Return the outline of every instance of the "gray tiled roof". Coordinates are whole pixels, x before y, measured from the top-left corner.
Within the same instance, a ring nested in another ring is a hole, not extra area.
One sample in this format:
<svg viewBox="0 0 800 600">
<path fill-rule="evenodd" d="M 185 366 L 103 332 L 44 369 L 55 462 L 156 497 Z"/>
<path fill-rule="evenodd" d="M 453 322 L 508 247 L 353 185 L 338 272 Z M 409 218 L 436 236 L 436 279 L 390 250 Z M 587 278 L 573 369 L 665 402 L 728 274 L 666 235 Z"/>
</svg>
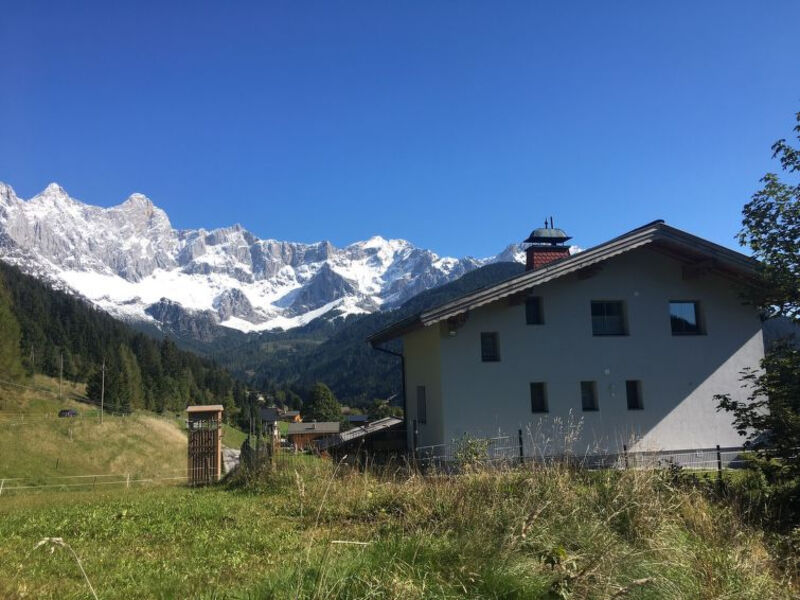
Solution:
<svg viewBox="0 0 800 600">
<path fill-rule="evenodd" d="M 650 246 L 674 256 L 678 255 L 689 264 L 703 261 L 719 271 L 739 280 L 754 281 L 757 276 L 758 262 L 752 258 L 676 228 L 667 225 L 659 220 L 645 225 L 597 246 L 550 263 L 540 268 L 528 271 L 493 285 L 485 287 L 443 304 L 433 307 L 392 324 L 370 336 L 367 340 L 373 345 L 385 342 L 420 328 L 425 327 L 515 294 L 526 293 L 536 286 L 582 270 L 634 249 L 646 246 Z"/>
<path fill-rule="evenodd" d="M 340 422 L 301 422 L 299 423 L 290 423 L 288 427 L 287 435 L 304 434 L 311 434 L 315 433 L 320 434 L 338 434 L 340 429 Z"/>
</svg>

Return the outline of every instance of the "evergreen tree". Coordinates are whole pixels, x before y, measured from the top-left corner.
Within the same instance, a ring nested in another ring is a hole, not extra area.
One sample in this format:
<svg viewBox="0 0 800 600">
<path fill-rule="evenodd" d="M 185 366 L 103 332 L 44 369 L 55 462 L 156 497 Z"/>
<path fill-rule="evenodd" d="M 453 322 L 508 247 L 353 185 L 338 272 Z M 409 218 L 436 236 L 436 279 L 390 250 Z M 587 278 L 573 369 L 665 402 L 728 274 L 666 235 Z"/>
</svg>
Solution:
<svg viewBox="0 0 800 600">
<path fill-rule="evenodd" d="M 52 289 L 14 267 L 0 263 L 0 271 L 7 293 L 0 300 L 0 373 L 4 368 L 5 356 L 21 355 L 22 367 L 29 373 L 37 372 L 57 376 L 63 359 L 65 378 L 88 382 L 87 394 L 99 402 L 101 386 L 101 365 L 106 359 L 106 400 L 110 409 L 147 408 L 162 411 L 167 409 L 182 410 L 191 398 L 207 403 L 230 403 L 233 392 L 233 380 L 227 372 L 215 364 L 180 349 L 170 340 L 155 340 L 130 328 L 82 300 Z M 15 368 L 11 359 L 9 373 Z M 16 317 L 17 327 L 9 316 Z"/>
<path fill-rule="evenodd" d="M 144 408 L 144 396 L 142 379 L 142 375 L 136 358 L 130 348 L 125 345 L 120 345 L 119 349 L 121 377 L 122 383 L 125 387 L 125 393 L 126 405 L 122 410 L 129 410 L 133 408 Z"/>
<path fill-rule="evenodd" d="M 0 378 L 13 381 L 21 380 L 24 376 L 24 371 L 21 358 L 20 345 L 20 326 L 12 310 L 10 298 L 3 284 L 2 278 L 0 278 Z"/>
<path fill-rule="evenodd" d="M 101 400 L 103 382 L 102 381 L 102 367 L 95 367 L 87 381 L 86 391 L 87 397 L 98 404 Z"/>
</svg>

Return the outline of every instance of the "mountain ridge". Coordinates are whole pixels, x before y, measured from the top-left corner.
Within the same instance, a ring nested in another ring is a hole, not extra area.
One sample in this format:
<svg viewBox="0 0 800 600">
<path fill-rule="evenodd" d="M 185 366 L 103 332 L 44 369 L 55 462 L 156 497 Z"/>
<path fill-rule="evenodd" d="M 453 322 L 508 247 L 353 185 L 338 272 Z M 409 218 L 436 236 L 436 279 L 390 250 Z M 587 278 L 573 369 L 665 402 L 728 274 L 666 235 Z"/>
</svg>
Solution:
<svg viewBox="0 0 800 600">
<path fill-rule="evenodd" d="M 79 295 L 116 317 L 153 324 L 166 333 L 174 333 L 171 323 L 186 323 L 194 318 L 240 332 L 287 330 L 304 325 L 319 317 L 334 318 L 394 308 L 426 289 L 448 283 L 477 268 L 495 262 L 522 261 L 521 245 L 511 244 L 495 256 L 480 259 L 444 257 L 400 239 L 385 239 L 379 235 L 338 248 L 326 240 L 310 244 L 259 238 L 240 224 L 213 229 L 175 229 L 167 214 L 142 193 L 133 193 L 120 204 L 105 208 L 86 204 L 72 197 L 55 182 L 27 201 L 18 197 L 10 185 L 0 182 L 0 259 L 50 283 L 54 287 Z"/>
</svg>

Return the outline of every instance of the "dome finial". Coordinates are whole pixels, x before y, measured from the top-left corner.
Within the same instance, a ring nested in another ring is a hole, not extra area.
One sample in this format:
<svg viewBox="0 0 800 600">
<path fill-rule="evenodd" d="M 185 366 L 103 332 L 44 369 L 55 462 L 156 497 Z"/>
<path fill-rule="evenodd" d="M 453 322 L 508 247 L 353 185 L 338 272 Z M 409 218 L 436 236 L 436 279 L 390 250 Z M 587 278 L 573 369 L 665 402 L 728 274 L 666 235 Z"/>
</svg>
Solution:
<svg viewBox="0 0 800 600">
<path fill-rule="evenodd" d="M 544 227 L 535 229 L 524 242 L 529 244 L 550 245 L 554 246 L 562 244 L 572 238 L 562 230 L 554 227 L 553 217 L 545 218 Z"/>
</svg>

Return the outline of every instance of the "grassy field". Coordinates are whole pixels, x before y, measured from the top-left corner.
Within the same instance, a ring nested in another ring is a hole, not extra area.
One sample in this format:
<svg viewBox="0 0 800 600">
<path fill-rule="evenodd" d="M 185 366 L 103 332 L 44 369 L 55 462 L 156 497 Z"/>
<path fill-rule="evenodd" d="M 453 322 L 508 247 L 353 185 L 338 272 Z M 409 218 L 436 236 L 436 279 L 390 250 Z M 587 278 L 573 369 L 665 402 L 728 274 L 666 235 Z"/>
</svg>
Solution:
<svg viewBox="0 0 800 600">
<path fill-rule="evenodd" d="M 65 549 L 32 548 L 45 537 L 62 537 L 77 553 L 100 598 L 385 598 L 389 599 L 456 598 L 631 598 L 642 599 L 793 598 L 798 591 L 772 551 L 763 533 L 745 526 L 730 507 L 711 501 L 697 491 L 675 487 L 664 473 L 628 472 L 583 473 L 555 467 L 504 472 L 476 472 L 458 477 L 423 478 L 403 472 L 376 476 L 320 461 L 304 463 L 281 477 L 270 476 L 243 488 L 224 486 L 195 490 L 178 488 L 0 497 L 0 564 L 6 565 L 0 585 L 2 598 L 90 598 L 88 590 L 73 558 Z"/>
<path fill-rule="evenodd" d="M 403 468 L 366 473 L 314 457 L 288 454 L 279 472 L 269 471 L 251 479 L 235 479 L 207 489 L 144 484 L 83 490 L 5 491 L 0 497 L 0 598 L 84 599 L 93 597 L 70 550 L 45 538 L 61 538 L 77 555 L 100 599 L 140 598 L 343 599 L 503 598 L 582 599 L 783 599 L 798 597 L 797 556 L 776 550 L 768 535 L 743 521 L 734 502 L 715 500 L 667 472 L 627 471 L 586 472 L 558 466 L 513 469 L 502 472 L 476 470 L 460 476 L 423 477 Z M 181 418 L 144 413 L 106 419 L 103 425 L 85 405 L 58 401 L 37 391 L 3 395 L 0 422 L 0 477 L 25 477 L 34 484 L 65 475 L 112 472 L 143 474 L 185 469 L 186 444 Z M 76 407 L 86 418 L 52 419 L 60 407 Z M 53 387 L 53 381 L 39 378 L 36 385 Z M 226 430 L 228 446 L 238 433 Z M 16 425 L 22 412 L 29 422 Z"/>
<path fill-rule="evenodd" d="M 0 480 L 17 479 L 13 483 L 7 480 L 5 486 L 73 484 L 80 480 L 67 480 L 67 476 L 117 473 L 133 479 L 184 474 L 186 467 L 186 453 L 185 414 L 157 414 L 139 410 L 125 417 L 106 414 L 101 425 L 98 410 L 89 405 L 70 399 L 71 394 L 81 396 L 86 392 L 83 385 L 65 381 L 62 388 L 62 400 L 58 396 L 58 380 L 42 376 L 36 376 L 23 384 L 29 389 L 11 386 L 0 386 Z M 238 429 L 225 425 L 223 436 L 225 445 L 239 449 L 246 435 Z M 75 418 L 58 418 L 58 411 L 65 408 L 77 410 L 79 416 Z"/>
<path fill-rule="evenodd" d="M 67 476 L 116 473 L 129 474 L 134 478 L 180 472 L 186 469 L 186 435 L 169 419 L 143 412 L 124 417 L 105 415 L 101 425 L 98 411 L 88 405 L 71 400 L 59 401 L 57 397 L 40 391 L 2 388 L 3 407 L 0 411 L 0 478 L 25 478 L 14 485 L 50 484 Z M 44 389 L 58 389 L 57 381 L 37 376 L 29 385 Z M 74 408 L 80 415 L 76 418 L 57 418 L 57 412 L 63 408 Z M 81 394 L 84 390 L 78 385 L 65 383 L 65 389 Z"/>
</svg>

